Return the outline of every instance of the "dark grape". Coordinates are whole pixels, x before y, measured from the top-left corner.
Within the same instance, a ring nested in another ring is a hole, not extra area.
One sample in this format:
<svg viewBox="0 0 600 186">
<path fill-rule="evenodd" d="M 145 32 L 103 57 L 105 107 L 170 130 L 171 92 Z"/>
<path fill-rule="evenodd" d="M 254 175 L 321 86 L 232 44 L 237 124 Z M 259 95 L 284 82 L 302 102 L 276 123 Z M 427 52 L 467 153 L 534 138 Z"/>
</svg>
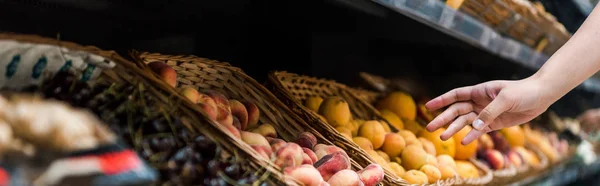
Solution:
<svg viewBox="0 0 600 186">
<path fill-rule="evenodd" d="M 208 162 L 207 167 L 208 170 L 211 176 L 217 176 L 218 171 L 222 170 L 222 163 L 216 160 L 212 160 Z"/>
<path fill-rule="evenodd" d="M 238 179 L 240 177 L 241 169 L 239 165 L 240 164 L 233 164 L 231 165 L 226 167 L 225 170 L 225 174 L 226 174 L 230 177 L 235 178 L 233 179 Z"/>
</svg>

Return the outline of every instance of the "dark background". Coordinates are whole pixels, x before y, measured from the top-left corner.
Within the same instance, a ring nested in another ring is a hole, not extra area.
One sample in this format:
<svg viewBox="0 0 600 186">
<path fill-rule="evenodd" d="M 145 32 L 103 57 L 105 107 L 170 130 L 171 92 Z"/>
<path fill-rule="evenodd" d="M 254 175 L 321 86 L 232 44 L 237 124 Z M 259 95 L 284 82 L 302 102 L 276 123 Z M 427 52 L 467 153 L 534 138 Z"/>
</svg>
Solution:
<svg viewBox="0 0 600 186">
<path fill-rule="evenodd" d="M 117 51 L 126 56 L 131 49 L 168 54 L 190 54 L 228 62 L 243 69 L 252 77 L 261 82 L 265 81 L 269 71 L 281 70 L 333 79 L 351 85 L 361 84 L 358 73 L 364 71 L 388 77 L 400 77 L 416 81 L 430 90 L 432 97 L 453 88 L 495 79 L 517 79 L 526 77 L 535 71 L 473 46 L 367 0 L 285 1 L 251 0 L 219 1 L 192 1 L 188 0 L 150 1 L 135 0 L 123 1 L 90 0 L 84 1 L 66 0 L 24 1 L 0 0 L 0 30 L 5 31 L 56 37 L 60 34 L 60 39 Z M 563 116 L 574 116 L 591 107 L 597 107 L 600 103 L 597 94 L 578 88 L 570 93 L 551 108 Z M 576 17 L 568 29 L 576 29 Z"/>
</svg>

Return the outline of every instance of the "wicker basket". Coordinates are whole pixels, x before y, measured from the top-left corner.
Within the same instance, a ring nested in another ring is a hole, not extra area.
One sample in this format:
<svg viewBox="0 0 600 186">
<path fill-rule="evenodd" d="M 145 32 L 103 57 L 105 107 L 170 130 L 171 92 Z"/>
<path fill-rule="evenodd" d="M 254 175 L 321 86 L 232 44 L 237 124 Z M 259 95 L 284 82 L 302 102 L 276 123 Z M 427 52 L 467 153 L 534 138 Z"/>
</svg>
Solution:
<svg viewBox="0 0 600 186">
<path fill-rule="evenodd" d="M 344 99 L 349 105 L 354 118 L 369 120 L 384 120 L 376 109 L 361 99 L 354 93 L 354 89 L 349 88 L 342 84 L 337 83 L 334 81 L 321 79 L 284 72 L 271 72 L 269 76 L 267 84 L 268 88 L 296 113 L 309 122 L 310 125 L 320 132 L 337 145 L 345 150 L 351 157 L 361 165 L 366 166 L 375 162 L 367 153 L 351 140 L 344 137 L 330 125 L 321 120 L 317 114 L 304 106 L 301 101 L 310 96 L 318 96 L 323 97 L 334 96 L 338 96 Z M 386 175 L 384 182 L 385 185 L 405 185 L 408 183 L 394 175 L 391 171 L 385 169 Z M 435 185 L 452 185 L 458 180 L 455 178 L 444 180 L 440 180 Z M 390 126 L 391 130 L 398 131 L 391 124 Z"/>
<path fill-rule="evenodd" d="M 330 145 L 335 145 L 324 136 L 316 130 L 311 127 L 288 108 L 263 86 L 255 80 L 248 76 L 240 69 L 225 63 L 198 58 L 191 56 L 173 56 L 145 53 L 135 55 L 140 61 L 145 63 L 154 62 L 164 62 L 173 67 L 178 75 L 178 86 L 183 87 L 193 87 L 199 89 L 210 89 L 218 91 L 231 99 L 236 99 L 254 102 L 259 108 L 261 112 L 260 116 L 259 123 L 268 123 L 273 125 L 277 132 L 279 137 L 287 141 L 295 141 L 299 133 L 304 132 L 309 132 L 315 135 L 320 143 Z M 353 160 L 351 162 L 354 170 L 359 170 L 364 167 Z"/>
<path fill-rule="evenodd" d="M 190 104 L 185 103 L 184 98 L 175 93 L 174 89 L 170 88 L 167 84 L 159 80 L 136 66 L 113 51 L 104 51 L 92 46 L 81 46 L 77 44 L 58 40 L 31 35 L 23 35 L 7 33 L 1 33 L 0 40 L 12 40 L 20 42 L 38 44 L 44 44 L 66 48 L 73 51 L 80 51 L 103 57 L 117 64 L 111 68 L 104 68 L 101 74 L 95 80 L 100 81 L 139 85 L 143 85 L 146 90 L 159 101 L 158 104 L 161 104 L 167 108 L 170 108 L 172 113 L 180 116 L 189 122 L 191 126 L 187 126 L 191 134 L 197 133 L 201 133 L 214 141 L 222 147 L 226 152 L 238 154 L 243 160 L 248 162 L 252 170 L 259 171 L 265 170 L 269 172 L 269 179 L 271 183 L 298 185 L 292 180 L 285 182 L 280 181 L 285 177 L 274 167 L 261 160 L 258 155 L 251 150 L 245 143 L 229 134 L 223 133 L 219 126 L 202 117 L 198 117 L 198 110 Z"/>
</svg>

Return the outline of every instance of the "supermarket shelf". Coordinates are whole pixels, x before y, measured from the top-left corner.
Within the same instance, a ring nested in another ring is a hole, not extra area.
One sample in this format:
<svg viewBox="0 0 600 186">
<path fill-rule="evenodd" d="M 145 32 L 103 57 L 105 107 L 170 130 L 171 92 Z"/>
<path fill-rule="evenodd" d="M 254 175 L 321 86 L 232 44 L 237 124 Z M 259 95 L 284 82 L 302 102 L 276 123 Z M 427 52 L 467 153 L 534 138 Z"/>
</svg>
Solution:
<svg viewBox="0 0 600 186">
<path fill-rule="evenodd" d="M 538 69 L 549 57 L 538 52 L 523 44 L 512 39 L 504 37 L 483 23 L 468 15 L 447 6 L 443 2 L 436 0 L 372 0 L 399 13 L 414 19 L 433 28 L 480 48 L 509 60 L 525 66 L 534 70 Z"/>
</svg>

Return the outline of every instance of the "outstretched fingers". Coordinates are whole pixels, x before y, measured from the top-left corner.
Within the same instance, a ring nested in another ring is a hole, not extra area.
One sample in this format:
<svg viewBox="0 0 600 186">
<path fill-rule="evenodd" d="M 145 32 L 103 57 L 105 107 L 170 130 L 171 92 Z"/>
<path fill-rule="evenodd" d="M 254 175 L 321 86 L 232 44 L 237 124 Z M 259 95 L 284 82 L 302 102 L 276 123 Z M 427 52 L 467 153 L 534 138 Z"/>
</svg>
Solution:
<svg viewBox="0 0 600 186">
<path fill-rule="evenodd" d="M 454 104 L 453 104 L 447 109 L 431 121 L 426 127 L 427 130 L 431 132 L 436 130 L 455 120 L 455 118 L 473 111 L 473 103 L 471 102 L 459 102 Z"/>
<path fill-rule="evenodd" d="M 447 106 L 456 102 L 463 101 L 467 101 L 471 99 L 471 93 L 473 89 L 473 86 L 469 86 L 467 87 L 463 87 L 454 89 L 450 91 L 427 102 L 425 106 L 426 106 L 428 110 L 430 110 L 434 111 Z"/>
</svg>

